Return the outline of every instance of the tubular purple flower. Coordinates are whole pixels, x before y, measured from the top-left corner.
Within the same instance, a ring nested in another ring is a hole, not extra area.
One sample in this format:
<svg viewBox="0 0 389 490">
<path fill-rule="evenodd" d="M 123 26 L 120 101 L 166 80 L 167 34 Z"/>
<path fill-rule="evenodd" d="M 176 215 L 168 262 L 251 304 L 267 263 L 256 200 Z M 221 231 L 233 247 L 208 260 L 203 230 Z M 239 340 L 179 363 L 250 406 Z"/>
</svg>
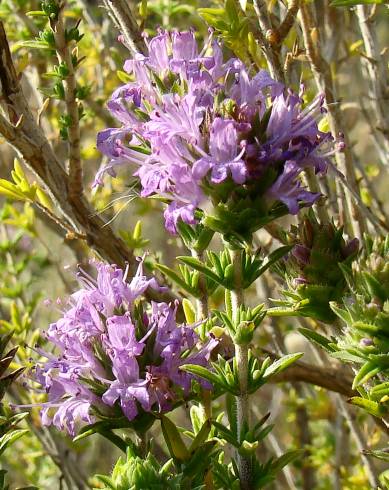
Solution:
<svg viewBox="0 0 389 490">
<path fill-rule="evenodd" d="M 169 69 L 169 57 L 168 52 L 169 40 L 169 36 L 167 32 L 162 32 L 151 40 L 148 46 L 149 50 L 149 62 L 150 66 L 154 68 L 159 73 Z"/>
<path fill-rule="evenodd" d="M 198 52 L 197 43 L 193 31 L 183 32 L 176 32 L 178 31 L 172 33 L 172 45 L 173 59 L 178 60 L 182 59 L 183 60 L 188 61 L 198 57 Z"/>
<path fill-rule="evenodd" d="M 150 116 L 150 121 L 145 124 L 145 129 L 144 136 L 150 138 L 158 136 L 162 137 L 163 141 L 167 143 L 175 136 L 179 136 L 189 143 L 198 145 L 201 144 L 200 128 L 204 115 L 204 109 L 196 104 L 196 97 L 192 95 L 188 95 L 181 99 L 177 96 L 165 95 L 163 98 L 163 110 L 155 110 Z"/>
<path fill-rule="evenodd" d="M 302 188 L 300 182 L 296 179 L 301 172 L 301 168 L 298 167 L 295 162 L 288 161 L 285 165 L 283 172 L 267 192 L 267 197 L 284 203 L 288 208 L 290 213 L 294 215 L 298 213 L 300 205 L 305 206 L 311 205 L 320 197 L 320 193 L 312 193 Z"/>
<path fill-rule="evenodd" d="M 193 326 L 178 325 L 176 321 L 177 305 L 172 306 L 165 303 L 147 303 L 141 298 L 147 288 L 161 289 L 155 279 L 144 276 L 142 258 L 135 276 L 127 281 L 127 273 L 114 265 L 92 262 L 98 272 L 96 279 L 84 271 L 79 272 L 78 277 L 83 287 L 72 295 L 60 319 L 49 327 L 46 339 L 60 354 L 55 355 L 38 348 L 34 350 L 43 358 L 32 372 L 33 378 L 47 394 L 48 400 L 41 404 L 42 423 L 51 424 L 74 435 L 82 425 L 92 423 L 102 415 L 116 417 L 118 406 L 130 422 L 142 413 L 170 410 L 175 404 L 190 396 L 193 376 L 180 371 L 180 365 L 191 362 L 207 366 L 210 354 L 217 342 L 212 339 L 203 346 Z M 140 317 L 136 313 L 140 307 L 144 310 Z"/>
<path fill-rule="evenodd" d="M 290 213 L 296 214 L 301 206 L 311 206 L 319 196 L 303 189 L 300 180 L 300 172 L 308 166 L 321 175 L 327 170 L 330 157 L 342 146 L 335 143 L 331 134 L 319 130 L 318 122 L 325 112 L 323 95 L 319 95 L 310 104 L 304 104 L 302 86 L 299 95 L 272 79 L 268 72 L 261 70 L 253 75 L 243 62 L 234 58 L 223 64 L 221 43 L 211 34 L 202 51 L 198 47 L 193 32 L 161 32 L 149 41 L 149 55 L 138 55 L 125 63 L 125 69 L 134 75 L 134 81 L 115 91 L 109 105 L 113 114 L 122 124 L 122 128 L 103 131 L 98 137 L 98 146 L 111 160 L 105 168 L 99 171 L 96 182 L 101 182 L 104 171 L 113 174 L 116 166 L 125 162 L 134 166 L 134 175 L 140 179 L 142 196 L 160 195 L 168 204 L 165 214 L 165 227 L 172 233 L 176 233 L 179 220 L 194 225 L 197 217 L 209 212 L 209 203 L 241 208 L 236 201 L 241 198 L 248 206 L 262 198 L 262 212 L 271 214 L 271 209 L 280 202 L 285 204 Z M 135 154 L 136 145 L 140 151 Z M 228 185 L 220 188 L 228 180 Z"/>
<path fill-rule="evenodd" d="M 165 222 L 165 226 L 168 231 L 173 234 L 177 234 L 177 224 L 180 219 L 185 223 L 193 225 L 197 223 L 197 221 L 194 214 L 196 209 L 194 205 L 180 205 L 176 202 L 172 202 L 166 209 L 164 213 Z"/>
<path fill-rule="evenodd" d="M 212 124 L 210 135 L 210 156 L 201 158 L 193 166 L 193 174 L 195 178 L 201 180 L 211 169 L 211 181 L 216 184 L 222 182 L 228 178 L 229 171 L 233 179 L 237 184 L 242 184 L 246 181 L 247 169 L 244 162 L 241 158 L 245 149 L 239 151 L 237 131 L 233 120 L 225 120 L 221 118 L 215 118 Z"/>
</svg>

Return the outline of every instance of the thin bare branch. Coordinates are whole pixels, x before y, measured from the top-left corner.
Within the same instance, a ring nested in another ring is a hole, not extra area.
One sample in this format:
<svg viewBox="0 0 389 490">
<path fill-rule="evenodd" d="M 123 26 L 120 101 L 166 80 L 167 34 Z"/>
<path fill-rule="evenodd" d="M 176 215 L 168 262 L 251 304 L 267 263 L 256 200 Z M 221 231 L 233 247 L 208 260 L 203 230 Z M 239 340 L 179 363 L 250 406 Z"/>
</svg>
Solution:
<svg viewBox="0 0 389 490">
<path fill-rule="evenodd" d="M 384 146 L 386 155 L 389 155 L 389 98 L 388 85 L 389 81 L 387 71 L 387 63 L 380 51 L 376 31 L 374 28 L 374 16 L 370 15 L 371 11 L 367 5 L 357 5 L 355 12 L 357 16 L 366 54 L 362 59 L 362 63 L 366 70 L 369 87 L 369 93 L 374 114 L 375 125 L 373 135 L 378 140 L 378 144 Z"/>
<path fill-rule="evenodd" d="M 256 8 L 257 3 L 261 14 L 261 19 L 258 24 L 250 20 L 249 25 L 250 29 L 257 41 L 263 53 L 269 67 L 269 71 L 273 78 L 280 82 L 284 82 L 284 74 L 282 65 L 278 51 L 268 40 L 266 36 L 270 37 L 273 31 L 270 27 L 270 21 L 263 23 L 264 19 L 262 2 L 258 1 L 254 3 Z M 236 0 L 235 1 L 236 7 L 241 10 L 240 3 Z"/>
<path fill-rule="evenodd" d="M 67 114 L 69 118 L 69 125 L 67 129 L 69 148 L 69 166 L 68 170 L 69 176 L 69 192 L 72 197 L 80 197 L 83 191 L 80 136 L 79 115 L 79 107 L 77 101 L 77 86 L 74 66 L 69 44 L 66 39 L 63 14 L 66 3 L 65 1 L 61 8 L 57 19 L 51 23 L 54 32 L 54 36 L 58 61 L 66 66 L 67 70 L 67 75 L 63 81 Z"/>
<path fill-rule="evenodd" d="M 257 16 L 260 27 L 265 34 L 266 34 L 266 32 L 272 28 L 272 27 L 268 13 L 266 4 L 264 1 L 260 0 L 254 0 L 253 3 L 254 9 Z"/>
<path fill-rule="evenodd" d="M 366 439 L 359 425 L 356 421 L 355 409 L 346 403 L 343 399 L 339 397 L 339 403 L 340 407 L 353 435 L 355 441 L 361 457 L 371 488 L 378 488 L 380 484 L 377 470 L 371 457 L 363 453 L 364 450 L 366 450 Z"/>
<path fill-rule="evenodd" d="M 295 22 L 296 18 L 300 5 L 300 0 L 290 0 L 287 12 L 277 31 L 278 42 L 280 45 L 287 36 L 290 30 L 293 26 Z"/>
<path fill-rule="evenodd" d="M 146 45 L 144 39 L 135 19 L 134 15 L 130 8 L 129 3 L 125 0 L 103 0 L 105 5 L 109 12 L 111 17 L 123 36 L 127 45 L 133 54 L 146 52 Z"/>
<path fill-rule="evenodd" d="M 330 69 L 327 63 L 313 42 L 311 35 L 312 22 L 311 18 L 311 14 L 307 5 L 302 3 L 300 10 L 300 17 L 307 57 L 312 67 L 316 83 L 318 87 L 325 95 L 327 105 L 329 125 L 333 135 L 336 139 L 343 133 L 342 129 L 344 127 L 338 101 L 336 98 L 335 89 Z M 356 203 L 348 189 L 342 189 L 345 195 L 348 214 L 352 217 L 355 226 L 349 226 L 349 233 L 361 237 L 367 230 L 366 219 L 357 203 Z M 345 176 L 349 186 L 357 193 L 359 193 L 355 174 L 352 155 L 346 138 L 346 147 L 343 153 L 337 151 L 336 160 L 340 170 Z M 343 209 L 343 204 L 340 200 L 338 208 Z M 341 189 L 339 189 L 339 197 L 341 197 Z M 347 221 L 343 223 L 347 226 Z"/>
</svg>

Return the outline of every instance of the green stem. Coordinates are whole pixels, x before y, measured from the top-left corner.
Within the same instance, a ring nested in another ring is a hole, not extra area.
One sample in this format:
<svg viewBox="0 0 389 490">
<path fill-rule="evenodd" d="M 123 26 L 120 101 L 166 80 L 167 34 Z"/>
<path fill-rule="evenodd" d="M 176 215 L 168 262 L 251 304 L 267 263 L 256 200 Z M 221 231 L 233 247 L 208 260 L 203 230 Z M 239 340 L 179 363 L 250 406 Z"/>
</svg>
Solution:
<svg viewBox="0 0 389 490">
<path fill-rule="evenodd" d="M 247 344 L 235 344 L 235 355 L 238 371 L 240 394 L 236 397 L 237 417 L 237 426 L 239 442 L 243 442 L 244 433 L 248 430 L 249 424 L 249 406 L 248 383 L 248 354 L 249 350 Z M 242 254 L 241 250 L 234 250 L 231 252 L 233 261 L 235 286 L 231 294 L 232 312 L 235 323 L 238 318 L 239 307 L 244 305 L 244 297 L 242 285 Z M 252 469 L 251 459 L 242 455 L 237 452 L 236 457 L 239 471 L 240 485 L 242 490 L 247 490 L 251 489 Z"/>
<path fill-rule="evenodd" d="M 208 304 L 208 298 L 205 281 L 205 278 L 203 274 L 200 274 L 198 287 L 201 293 L 201 297 L 196 299 L 196 321 L 203 320 L 207 318 L 209 313 Z M 202 263 L 204 260 L 204 253 L 196 251 L 197 250 L 192 249 L 191 252 L 192 257 L 199 259 Z"/>
<path fill-rule="evenodd" d="M 200 298 L 196 298 L 196 321 L 204 320 L 208 317 L 209 313 L 208 302 L 208 297 L 204 275 L 200 274 L 198 287 L 201 293 Z M 212 419 L 212 404 L 211 406 L 212 399 L 209 390 L 201 389 L 201 404 L 207 419 Z M 204 260 L 204 255 L 203 251 L 199 252 L 194 249 L 191 249 L 191 255 L 196 258 L 203 262 Z"/>
</svg>

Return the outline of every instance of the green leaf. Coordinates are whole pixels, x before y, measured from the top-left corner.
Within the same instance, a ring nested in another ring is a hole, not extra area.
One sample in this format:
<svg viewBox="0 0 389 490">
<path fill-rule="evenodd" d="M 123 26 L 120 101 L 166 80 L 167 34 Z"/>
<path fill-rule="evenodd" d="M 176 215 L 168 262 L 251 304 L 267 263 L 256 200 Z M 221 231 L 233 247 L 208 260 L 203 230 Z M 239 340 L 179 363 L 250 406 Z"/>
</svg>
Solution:
<svg viewBox="0 0 389 490">
<path fill-rule="evenodd" d="M 362 408 L 368 412 L 369 413 L 377 417 L 381 417 L 385 415 L 386 411 L 384 407 L 378 403 L 364 398 L 358 397 L 353 397 L 349 399 L 349 402 L 354 405 Z"/>
<path fill-rule="evenodd" d="M 356 389 L 359 385 L 361 385 L 365 383 L 372 377 L 378 374 L 381 370 L 381 369 L 376 363 L 369 361 L 367 361 L 361 368 L 355 377 L 353 382 L 352 389 Z"/>
<path fill-rule="evenodd" d="M 346 310 L 339 307 L 337 305 L 335 302 L 330 302 L 329 305 L 333 312 L 348 325 L 350 325 L 353 321 L 351 314 Z"/>
<path fill-rule="evenodd" d="M 229 393 L 227 393 L 226 397 L 226 401 L 227 415 L 230 427 L 231 432 L 234 437 L 237 438 L 238 433 L 237 426 L 237 406 L 235 398 Z"/>
<path fill-rule="evenodd" d="M 330 4 L 331 7 L 352 7 L 358 5 L 380 4 L 385 4 L 389 2 L 386 0 L 333 0 Z"/>
<path fill-rule="evenodd" d="M 31 40 L 29 41 L 20 41 L 14 44 L 14 48 L 17 47 L 17 48 L 22 47 L 35 49 L 44 50 L 50 50 L 52 51 L 53 49 L 48 42 L 44 41 L 35 40 Z"/>
<path fill-rule="evenodd" d="M 370 394 L 375 397 L 377 396 L 381 397 L 387 394 L 389 394 L 389 382 L 385 382 L 374 386 L 370 391 Z"/>
<path fill-rule="evenodd" d="M 105 475 L 101 475 L 97 474 L 99 475 L 95 475 L 95 478 L 101 482 L 105 485 L 110 489 L 115 490 L 117 489 L 116 485 L 112 482 L 111 478 Z"/>
<path fill-rule="evenodd" d="M 210 465 L 211 461 L 210 457 L 213 450 L 218 441 L 214 440 L 210 440 L 203 443 L 191 456 L 190 460 L 186 464 L 183 473 L 186 477 L 192 477 L 200 473 L 200 474 Z M 204 487 L 202 486 L 197 488 L 199 490 Z"/>
<path fill-rule="evenodd" d="M 369 455 L 375 457 L 384 461 L 389 462 L 389 452 L 386 450 L 362 450 L 363 454 Z"/>
<path fill-rule="evenodd" d="M 301 449 L 297 449 L 299 450 L 290 451 L 284 454 L 278 458 L 272 463 L 272 467 L 273 471 L 277 472 L 290 463 L 298 458 L 302 455 L 304 451 Z"/>
<path fill-rule="evenodd" d="M 240 447 L 240 444 L 238 440 L 236 435 L 235 435 L 227 428 L 224 425 L 217 421 L 212 421 L 212 423 L 216 429 L 218 433 L 218 436 L 224 439 L 230 444 L 235 447 L 238 448 Z"/>
<path fill-rule="evenodd" d="M 214 373 L 208 369 L 202 366 L 190 364 L 186 364 L 179 367 L 183 370 L 185 371 L 198 376 L 207 380 L 213 384 L 218 384 L 219 386 L 220 382 L 219 377 Z"/>
<path fill-rule="evenodd" d="M 210 269 L 206 266 L 199 260 L 193 257 L 184 256 L 180 256 L 176 258 L 185 264 L 202 273 L 209 278 L 218 284 L 223 285 L 223 280 L 220 279 L 218 275 L 217 275 Z"/>
<path fill-rule="evenodd" d="M 284 356 L 273 363 L 266 369 L 263 375 L 264 378 L 268 378 L 283 371 L 284 370 L 293 363 L 302 357 L 305 353 L 295 353 Z"/>
<path fill-rule="evenodd" d="M 199 292 L 191 286 L 185 282 L 183 278 L 181 277 L 174 271 L 168 267 L 164 265 L 160 264 L 155 264 L 154 267 L 159 270 L 173 281 L 184 290 L 188 292 L 190 294 L 195 297 L 199 297 Z"/>
<path fill-rule="evenodd" d="M 2 194 L 11 199 L 24 201 L 27 199 L 25 195 L 21 192 L 17 186 L 8 181 L 4 179 L 0 179 L 0 194 Z"/>
<path fill-rule="evenodd" d="M 29 11 L 25 13 L 27 14 L 25 15 L 30 16 L 34 16 L 47 17 L 47 14 L 43 11 Z"/>
<path fill-rule="evenodd" d="M 332 353 L 335 349 L 334 348 L 330 346 L 331 342 L 330 340 L 318 333 L 312 330 L 305 328 L 299 328 L 298 331 L 305 337 L 309 340 L 317 344 L 328 352 Z"/>
<path fill-rule="evenodd" d="M 287 254 L 293 247 L 294 246 L 282 246 L 277 249 L 267 256 L 264 261 L 262 265 L 256 270 L 254 277 L 254 281 L 258 278 L 270 267 Z"/>
<path fill-rule="evenodd" d="M 344 350 L 341 351 L 333 352 L 332 351 L 331 356 L 337 359 L 341 360 L 345 362 L 361 363 L 365 360 L 364 359 L 354 354 L 348 352 Z"/>
<path fill-rule="evenodd" d="M 190 416 L 193 429 L 195 434 L 199 432 L 202 427 L 204 422 L 205 422 L 205 414 L 204 410 L 202 406 L 192 405 L 190 408 Z"/>
<path fill-rule="evenodd" d="M 190 447 L 189 446 L 189 451 L 192 455 L 196 449 L 206 441 L 210 432 L 212 425 L 210 420 L 206 420 L 197 434 Z"/>
<path fill-rule="evenodd" d="M 176 460 L 180 462 L 186 461 L 190 459 L 190 454 L 181 437 L 176 425 L 170 419 L 163 415 L 161 417 L 161 426 L 165 441 L 169 450 L 170 455 Z"/>
<path fill-rule="evenodd" d="M 382 302 L 385 302 L 387 298 L 387 292 L 381 283 L 371 274 L 367 272 L 362 272 L 361 274 L 368 290 L 372 297 L 376 297 L 380 299 Z"/>
<path fill-rule="evenodd" d="M 196 319 L 196 312 L 191 302 L 186 298 L 184 298 L 182 302 L 182 304 L 185 316 L 186 321 L 189 325 L 195 323 Z"/>
<path fill-rule="evenodd" d="M 11 432 L 6 434 L 0 438 L 0 455 L 11 445 L 17 440 L 30 431 L 27 429 L 16 429 Z"/>
</svg>

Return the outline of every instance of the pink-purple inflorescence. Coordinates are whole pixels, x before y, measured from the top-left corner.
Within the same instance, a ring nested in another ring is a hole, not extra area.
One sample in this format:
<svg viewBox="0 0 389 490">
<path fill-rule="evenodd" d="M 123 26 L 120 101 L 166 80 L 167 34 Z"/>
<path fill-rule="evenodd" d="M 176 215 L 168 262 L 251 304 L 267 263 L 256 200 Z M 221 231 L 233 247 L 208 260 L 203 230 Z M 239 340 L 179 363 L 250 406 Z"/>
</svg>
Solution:
<svg viewBox="0 0 389 490">
<path fill-rule="evenodd" d="M 224 64 L 221 44 L 211 34 L 203 49 L 199 51 L 193 32 L 161 32 L 148 42 L 148 56 L 139 54 L 124 63 L 124 68 L 133 80 L 115 91 L 107 105 L 113 116 L 121 123 L 121 127 L 103 130 L 98 135 L 97 146 L 109 159 L 109 163 L 99 170 L 94 184 L 101 184 L 104 172 L 114 176 L 117 165 L 130 164 L 136 169 L 134 175 L 140 180 L 142 196 L 159 195 L 169 202 L 165 215 L 165 225 L 170 232 L 175 233 L 178 220 L 190 224 L 196 223 L 195 210 L 204 208 L 214 188 L 229 180 L 237 186 L 253 187 L 261 193 L 268 208 L 282 201 L 289 213 L 296 214 L 301 206 L 310 206 L 320 196 L 303 188 L 299 177 L 304 168 L 311 167 L 317 173 L 325 173 L 329 157 L 336 149 L 330 133 L 320 131 L 317 122 L 322 116 L 324 99 L 321 94 L 305 107 L 302 98 L 302 92 L 298 95 L 274 80 L 264 69 L 253 75 L 240 60 L 233 58 Z"/>
<path fill-rule="evenodd" d="M 174 405 L 190 396 L 194 377 L 179 368 L 184 364 L 208 365 L 211 352 L 218 342 L 212 338 L 204 343 L 200 342 L 193 326 L 178 325 L 176 319 L 176 306 L 161 302 L 147 302 L 141 298 L 147 288 L 161 289 L 155 279 L 149 279 L 144 275 L 142 261 L 132 281 L 126 281 L 126 272 L 115 266 L 94 262 L 97 272 L 96 280 L 83 271 L 78 275 L 82 288 L 70 296 L 61 318 L 50 326 L 46 334 L 47 346 L 37 350 L 45 360 L 33 368 L 33 379 L 39 383 L 48 396 L 48 401 L 42 404 L 41 417 L 45 425 L 54 424 L 59 430 L 66 430 L 73 436 L 82 423 L 92 424 L 101 415 L 110 417 L 119 410 L 131 422 L 141 413 L 148 412 L 164 412 L 172 409 Z M 56 347 L 54 353 L 49 352 L 52 346 Z"/>
</svg>

